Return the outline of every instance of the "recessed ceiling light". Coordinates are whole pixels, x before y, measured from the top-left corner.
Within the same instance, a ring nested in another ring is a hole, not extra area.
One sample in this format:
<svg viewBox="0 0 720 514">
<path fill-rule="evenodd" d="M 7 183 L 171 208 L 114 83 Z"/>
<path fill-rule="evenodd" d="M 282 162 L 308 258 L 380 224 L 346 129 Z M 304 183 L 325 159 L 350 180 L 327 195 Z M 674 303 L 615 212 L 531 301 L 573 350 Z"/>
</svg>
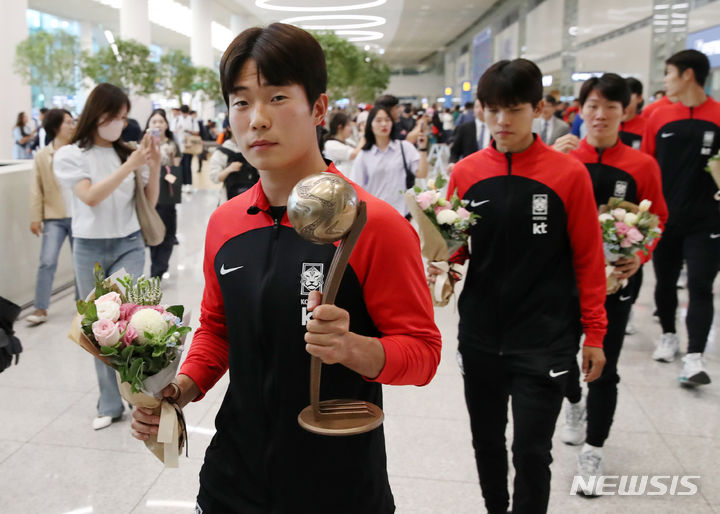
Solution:
<svg viewBox="0 0 720 514">
<path fill-rule="evenodd" d="M 357 29 L 374 27 L 386 24 L 386 19 L 380 16 L 360 15 L 332 15 L 315 15 L 294 17 L 281 20 L 282 23 L 285 23 L 297 25 L 304 29 L 313 30 Z M 320 24 L 298 23 L 308 21 L 319 21 L 321 20 L 366 20 L 362 23 L 338 24 Z"/>
<path fill-rule="evenodd" d="M 277 5 L 270 4 L 270 0 L 255 0 L 255 6 L 265 9 L 279 11 L 302 12 L 335 12 L 365 9 L 379 6 L 385 4 L 388 0 L 374 0 L 369 2 L 365 2 L 353 4 L 349 4 L 334 6 L 325 6 L 321 7 L 313 6 L 299 6 Z"/>
</svg>

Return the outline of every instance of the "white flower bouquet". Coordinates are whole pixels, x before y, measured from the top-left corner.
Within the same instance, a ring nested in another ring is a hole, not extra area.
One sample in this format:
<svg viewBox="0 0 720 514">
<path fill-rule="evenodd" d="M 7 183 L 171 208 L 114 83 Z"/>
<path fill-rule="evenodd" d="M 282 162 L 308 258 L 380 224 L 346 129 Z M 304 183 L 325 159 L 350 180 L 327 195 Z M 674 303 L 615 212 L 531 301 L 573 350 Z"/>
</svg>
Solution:
<svg viewBox="0 0 720 514">
<path fill-rule="evenodd" d="M 162 297 L 158 279 L 147 280 L 141 276 L 135 283 L 133 277 L 121 271 L 106 279 L 101 266 L 95 264 L 95 288 L 85 301 L 78 300 L 77 307 L 78 314 L 72 322 L 69 338 L 100 360 L 117 371 L 119 388 L 122 396 L 132 405 L 154 409 L 161 417 L 159 434 L 146 442 L 146 446 L 169 467 L 177 467 L 178 457 L 186 440 L 182 411 L 162 398 L 160 392 L 175 378 L 182 354 L 184 338 L 192 329 L 186 325 L 189 318 L 182 305 L 166 306 L 159 305 Z"/>
<path fill-rule="evenodd" d="M 606 205 L 599 206 L 599 220 L 602 228 L 603 244 L 606 262 L 607 294 L 613 294 L 627 285 L 627 279 L 618 281 L 613 274 L 615 268 L 612 264 L 622 257 L 631 257 L 639 253 L 647 255 L 649 246 L 661 235 L 658 216 L 649 212 L 652 202 L 646 199 L 641 201 L 639 205 L 616 198 L 611 197 Z"/>
<path fill-rule="evenodd" d="M 459 249 L 468 244 L 469 228 L 474 225 L 479 217 L 465 208 L 468 202 L 460 199 L 455 192 L 449 200 L 445 199 L 442 190 L 447 182 L 444 177 L 440 176 L 428 182 L 428 189 L 423 190 L 417 186 L 406 193 L 406 202 L 411 214 L 418 224 L 422 254 L 436 267 L 444 272 L 436 277 L 435 282 L 431 287 L 433 303 L 438 306 L 445 306 L 452 296 L 455 284 L 460 277 L 462 266 L 458 264 L 450 264 L 449 260 Z"/>
</svg>

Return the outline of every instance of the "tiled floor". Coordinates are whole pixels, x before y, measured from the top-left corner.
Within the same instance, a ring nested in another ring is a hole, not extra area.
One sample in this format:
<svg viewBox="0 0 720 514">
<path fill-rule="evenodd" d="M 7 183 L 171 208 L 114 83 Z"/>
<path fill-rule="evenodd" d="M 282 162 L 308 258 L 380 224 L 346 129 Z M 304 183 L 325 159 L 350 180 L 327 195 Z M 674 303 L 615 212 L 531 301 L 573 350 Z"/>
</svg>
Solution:
<svg viewBox="0 0 720 514">
<path fill-rule="evenodd" d="M 0 374 L 0 514 L 161 513 L 192 513 L 203 455 L 213 433 L 213 423 L 227 382 L 221 381 L 203 401 L 187 406 L 186 413 L 190 427 L 190 458 L 181 460 L 180 469 L 165 469 L 141 444 L 130 436 L 127 419 L 97 433 L 89 427 L 95 411 L 97 381 L 89 356 L 64 337 L 74 310 L 72 296 L 54 298 L 48 323 L 29 329 L 21 319 L 16 325 L 25 350 L 18 365 Z M 707 353 L 707 366 L 716 382 L 698 391 L 682 390 L 675 382 L 681 363 L 659 364 L 649 359 L 659 327 L 651 318 L 652 272 L 648 269 L 646 283 L 635 311 L 639 334 L 627 338 L 620 363 L 622 379 L 616 421 L 604 454 L 607 475 L 700 475 L 700 490 L 696 496 L 610 496 L 589 500 L 569 494 L 578 449 L 563 445 L 556 436 L 550 513 L 720 513 L 720 350 L 714 336 Z M 472 452 L 460 374 L 455 359 L 457 314 L 452 306 L 436 310 L 436 318 L 444 339 L 443 358 L 435 380 L 427 387 L 385 387 L 386 423 L 389 471 L 399 513 L 458 514 L 484 512 Z M 205 224 L 217 200 L 214 192 L 202 190 L 179 209 L 180 244 L 173 254 L 171 277 L 165 284 L 165 298 L 184 302 L 193 308 L 193 322 L 196 326 L 202 289 L 201 256 Z"/>
</svg>

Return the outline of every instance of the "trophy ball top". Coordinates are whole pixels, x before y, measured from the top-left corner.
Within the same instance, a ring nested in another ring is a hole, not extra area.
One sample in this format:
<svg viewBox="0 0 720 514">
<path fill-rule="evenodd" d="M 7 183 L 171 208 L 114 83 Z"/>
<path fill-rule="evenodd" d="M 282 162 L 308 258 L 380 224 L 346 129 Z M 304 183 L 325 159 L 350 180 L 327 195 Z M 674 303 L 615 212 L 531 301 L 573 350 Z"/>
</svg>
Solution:
<svg viewBox="0 0 720 514">
<path fill-rule="evenodd" d="M 340 239 L 349 231 L 357 215 L 358 199 L 356 192 L 349 182 L 334 173 L 323 172 L 305 177 L 296 184 L 288 199 L 287 209 L 289 220 L 298 234 L 305 239 L 318 244 L 324 244 L 331 243 Z"/>
</svg>

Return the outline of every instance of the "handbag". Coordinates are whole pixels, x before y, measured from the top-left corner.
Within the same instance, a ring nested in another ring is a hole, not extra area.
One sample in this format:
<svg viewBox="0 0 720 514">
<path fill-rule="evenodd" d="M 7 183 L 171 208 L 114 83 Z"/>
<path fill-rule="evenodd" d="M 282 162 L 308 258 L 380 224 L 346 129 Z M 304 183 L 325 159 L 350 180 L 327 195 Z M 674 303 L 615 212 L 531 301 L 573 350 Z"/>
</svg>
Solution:
<svg viewBox="0 0 720 514">
<path fill-rule="evenodd" d="M 140 171 L 136 169 L 134 172 L 135 176 L 135 203 L 137 216 L 140 226 L 143 238 L 147 246 L 157 246 L 164 240 L 166 231 L 165 226 L 156 209 L 150 206 L 145 195 L 144 187 Z"/>
<path fill-rule="evenodd" d="M 403 141 L 399 141 L 403 163 L 404 168 L 406 175 L 406 189 L 410 189 L 414 187 L 416 178 L 414 174 L 410 171 L 407 164 L 402 142 Z"/>
</svg>

